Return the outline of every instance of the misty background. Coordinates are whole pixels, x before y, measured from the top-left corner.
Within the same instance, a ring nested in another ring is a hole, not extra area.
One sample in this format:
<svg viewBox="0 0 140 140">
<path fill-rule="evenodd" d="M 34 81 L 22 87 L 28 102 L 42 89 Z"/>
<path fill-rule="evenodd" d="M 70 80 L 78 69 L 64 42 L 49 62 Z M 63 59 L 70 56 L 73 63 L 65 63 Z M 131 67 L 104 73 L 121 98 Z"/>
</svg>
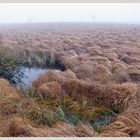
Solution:
<svg viewBox="0 0 140 140">
<path fill-rule="evenodd" d="M 107 22 L 126 23 L 134 23 L 139 24 L 140 22 L 140 3 L 1 3 L 0 6 L 0 23 L 26 23 L 47 22 Z"/>
</svg>

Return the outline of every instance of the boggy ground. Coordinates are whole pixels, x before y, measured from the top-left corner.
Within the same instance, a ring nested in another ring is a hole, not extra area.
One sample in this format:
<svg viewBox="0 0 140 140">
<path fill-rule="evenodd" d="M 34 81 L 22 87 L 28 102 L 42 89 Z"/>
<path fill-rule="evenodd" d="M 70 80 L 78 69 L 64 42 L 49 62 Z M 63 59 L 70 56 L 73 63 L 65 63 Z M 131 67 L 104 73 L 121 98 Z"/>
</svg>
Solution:
<svg viewBox="0 0 140 140">
<path fill-rule="evenodd" d="M 25 94 L 21 94 L 8 84 L 8 82 L 2 79 L 0 80 L 1 84 L 1 96 L 0 100 L 1 114 L 1 127 L 0 132 L 1 136 L 140 136 L 140 118 L 139 111 L 140 107 L 139 103 L 140 61 L 140 40 L 139 42 L 140 30 L 139 25 L 126 25 L 85 24 L 80 23 L 62 24 L 56 24 L 15 25 L 14 26 L 0 25 L 4 27 L 0 30 L 2 41 L 13 51 L 22 55 L 24 59 L 24 64 L 41 66 L 49 64 L 60 69 L 61 70 L 47 70 L 45 74 L 40 76 L 33 84 L 31 89 L 25 91 L 21 91 Z"/>
</svg>

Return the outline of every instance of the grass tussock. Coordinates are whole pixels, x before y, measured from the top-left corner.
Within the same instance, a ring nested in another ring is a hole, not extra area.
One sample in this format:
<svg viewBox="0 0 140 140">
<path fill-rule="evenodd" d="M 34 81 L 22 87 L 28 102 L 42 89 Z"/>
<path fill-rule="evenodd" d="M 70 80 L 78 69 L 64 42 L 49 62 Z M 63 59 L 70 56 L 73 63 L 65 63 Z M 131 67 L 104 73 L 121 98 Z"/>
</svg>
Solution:
<svg viewBox="0 0 140 140">
<path fill-rule="evenodd" d="M 9 124 L 7 128 L 3 131 L 2 136 L 11 137 L 32 137 L 30 136 L 35 137 L 91 137 L 96 135 L 96 133 L 90 126 L 82 124 L 77 126 L 72 125 L 64 123 L 58 122 L 60 123 L 55 124 L 52 128 L 45 127 L 45 128 L 40 127 L 36 127 L 32 126 L 30 122 L 28 120 L 24 120 L 20 118 L 15 117 L 10 120 L 9 119 Z"/>
<path fill-rule="evenodd" d="M 0 114 L 6 116 L 11 116 L 9 115 L 17 113 L 18 108 L 18 104 L 20 100 L 20 98 L 19 94 L 14 88 L 10 86 L 9 82 L 3 79 L 0 79 Z"/>
<path fill-rule="evenodd" d="M 5 127 L 1 127 L 1 130 L 2 136 L 57 136 L 94 136 L 95 134 L 94 129 L 86 125 L 86 123 L 92 124 L 92 121 L 100 117 L 108 112 L 107 108 L 102 107 L 98 107 L 90 105 L 86 100 L 87 99 L 83 97 L 83 101 L 77 101 L 68 95 L 62 96 L 57 97 L 56 93 L 54 95 L 58 98 L 56 98 L 49 96 L 45 100 L 41 100 L 35 96 L 32 97 L 26 96 L 23 98 L 20 97 L 18 92 L 13 88 L 9 84 L 6 80 L 1 79 L 1 90 L 4 93 L 6 100 L 3 100 L 5 104 L 2 104 L 4 108 L 5 109 L 1 108 L 2 115 L 8 116 L 7 120 L 7 124 Z M 9 108 L 10 109 L 16 109 L 16 112 L 10 112 Z M 45 126 L 41 129 L 42 128 L 33 128 L 36 126 Z M 8 87 L 11 92 L 10 96 L 8 91 L 8 89 L 7 91 Z M 61 125 L 63 124 L 59 122 L 63 122 L 67 124 L 65 125 Z M 4 121 L 4 120 L 0 121 L 3 125 Z M 47 126 L 49 127 L 53 127 L 51 128 L 43 128 Z M 16 108 L 13 107 L 13 105 L 16 105 Z M 16 117 L 13 116 L 20 116 L 20 118 Z M 8 101 L 12 103 L 9 105 Z M 10 114 L 5 113 L 9 111 Z M 7 88 L 5 90 L 3 86 Z M 6 109 L 7 107 L 8 111 Z M 2 97 L 1 100 L 3 99 Z"/>
<path fill-rule="evenodd" d="M 24 66 L 34 66 L 54 68 L 59 70 L 48 70 L 35 81 L 33 83 L 31 89 L 23 89 L 23 95 L 16 90 L 4 79 L 0 79 L 0 136 L 48 136 L 65 137 L 69 136 L 78 137 L 83 137 L 87 136 L 92 137 L 96 136 L 101 137 L 117 137 L 140 136 L 140 110 L 139 97 L 140 68 L 139 66 L 140 62 L 140 50 L 139 46 L 140 42 L 137 38 L 139 37 L 139 26 L 107 25 L 99 25 L 83 24 L 85 25 L 77 24 L 61 24 L 55 26 L 42 24 L 41 27 L 39 24 L 30 26 L 30 25 L 14 27 L 11 26 L 1 29 L 1 33 L 4 38 L 4 43 L 9 47 L 10 51 L 3 52 L 5 48 L 1 48 L 0 58 L 5 58 L 8 63 L 7 66 L 11 71 L 10 60 L 8 56 L 10 52 L 10 56 L 22 56 L 20 62 Z M 3 66 L 7 63 L 3 63 L 3 59 L 0 59 L 2 63 L 1 71 L 8 72 Z"/>
<path fill-rule="evenodd" d="M 37 80 L 33 84 L 34 91 L 27 96 L 26 95 L 23 99 L 16 90 L 5 80 L 1 79 L 1 84 L 0 89 L 2 93 L 1 96 L 0 105 L 4 107 L 1 110 L 1 115 L 18 116 L 22 119 L 29 120 L 23 124 L 21 124 L 21 120 L 16 118 L 8 123 L 6 127 L 1 131 L 3 136 L 95 136 L 98 132 L 100 136 L 108 136 L 110 135 L 115 136 L 140 135 L 138 130 L 139 126 L 139 120 L 135 120 L 134 115 L 138 117 L 137 111 L 134 109 L 139 107 L 129 106 L 136 102 L 137 88 L 136 84 L 128 83 L 122 84 L 108 85 L 103 85 L 96 83 L 93 84 L 80 80 L 79 81 L 71 71 L 63 72 L 49 70 Z M 124 112 L 119 116 L 117 116 L 118 111 L 119 113 Z M 109 113 L 113 115 L 111 119 L 110 117 Z M 92 129 L 87 126 L 89 123 Z M 120 121 L 122 124 L 122 129 L 120 126 Z M 112 122 L 113 124 L 107 125 Z M 132 122 L 134 123 L 132 127 Z M 66 124 L 64 126 L 61 124 Z M 125 129 L 128 127 L 127 131 Z M 126 111 L 123 110 L 126 109 Z M 132 128 L 135 127 L 135 129 Z"/>
<path fill-rule="evenodd" d="M 2 131 L 4 126 L 5 128 L 7 125 L 7 120 L 13 116 L 18 114 L 18 110 L 20 101 L 20 96 L 16 89 L 13 87 L 11 87 L 10 83 L 7 81 L 3 79 L 0 79 L 0 134 Z"/>
<path fill-rule="evenodd" d="M 31 136 L 30 129 L 33 128 L 29 125 L 27 125 L 27 122 L 21 118 L 15 117 L 11 119 L 10 119 L 8 123 L 9 123 L 8 127 L 3 131 L 2 136 L 7 137 L 26 137 L 29 136 L 27 137 Z"/>
<path fill-rule="evenodd" d="M 136 104 L 132 104 L 128 109 L 119 116 L 117 117 L 116 121 L 111 124 L 103 129 L 104 133 L 106 134 L 110 133 L 115 132 L 123 133 L 130 136 L 135 136 L 139 137 L 140 135 L 140 130 L 139 132 L 140 126 L 139 128 L 140 124 L 140 120 L 139 117 L 140 115 L 138 110 L 137 110 L 139 107 L 138 108 L 139 104 L 138 102 L 136 106 Z"/>
<path fill-rule="evenodd" d="M 81 81 L 83 80 L 74 79 L 70 79 L 60 76 L 59 72 L 57 72 L 49 71 L 48 73 L 44 74 L 44 76 L 41 77 L 43 78 L 41 81 L 43 82 L 44 80 L 44 84 L 38 88 L 38 83 L 40 83 L 40 77 L 37 81 L 34 82 L 34 89 L 35 87 L 38 91 L 37 93 L 43 94 L 43 89 L 47 97 L 47 93 L 49 93 L 48 89 L 49 89 L 49 85 L 52 85 L 50 88 L 50 90 L 53 89 L 52 94 L 53 92 L 56 96 L 59 93 L 69 95 L 76 99 L 76 100 L 80 100 L 82 96 L 84 96 L 93 104 L 102 105 L 111 108 L 115 110 L 122 110 L 122 109 L 128 100 L 130 100 L 134 101 L 135 99 L 134 97 L 136 93 L 137 89 L 136 85 L 135 84 L 125 83 L 127 84 L 109 85 L 104 85 L 93 83 L 95 84 L 91 84 L 87 82 Z M 58 82 L 61 81 L 61 83 L 57 83 L 57 87 L 54 83 L 52 84 L 52 81 Z M 51 72 L 51 78 L 46 80 L 45 77 L 45 75 L 46 75 L 48 79 L 50 75 L 49 73 Z M 55 78 L 52 78 L 54 74 L 56 75 Z M 48 83 L 48 87 L 47 85 Z M 57 88 L 58 86 L 58 90 Z"/>
<path fill-rule="evenodd" d="M 98 64 L 96 65 L 104 65 L 108 70 L 112 74 L 111 79 L 103 81 L 100 77 L 104 76 L 105 74 L 100 73 L 101 75 L 97 76 L 95 81 L 106 85 L 107 81 L 120 83 L 133 81 L 134 82 L 138 82 L 140 81 L 138 73 L 140 60 L 139 53 L 139 40 L 135 39 L 139 36 L 139 26 L 135 25 L 131 26 L 117 25 L 103 25 L 81 24 L 73 24 L 69 25 L 65 24 L 55 25 L 38 25 L 31 25 L 26 26 L 22 25 L 18 27 L 13 27 L 11 26 L 7 28 L 3 27 L 1 33 L 1 40 L 15 52 L 20 54 L 20 56 L 23 56 L 23 63 L 31 66 L 33 65 L 44 66 L 49 65 L 58 69 L 65 70 L 68 68 L 75 72 L 77 76 L 82 69 L 74 68 L 79 66 L 89 60 Z M 88 81 L 92 82 L 96 76 L 91 74 L 87 75 L 88 71 L 87 69 L 87 73 L 80 74 L 78 78 Z M 129 73 L 129 67 L 132 66 L 137 71 Z M 120 62 L 120 64 L 116 63 L 114 62 Z M 122 64 L 123 68 L 119 65 Z M 83 72 L 85 69 L 83 66 Z"/>
</svg>

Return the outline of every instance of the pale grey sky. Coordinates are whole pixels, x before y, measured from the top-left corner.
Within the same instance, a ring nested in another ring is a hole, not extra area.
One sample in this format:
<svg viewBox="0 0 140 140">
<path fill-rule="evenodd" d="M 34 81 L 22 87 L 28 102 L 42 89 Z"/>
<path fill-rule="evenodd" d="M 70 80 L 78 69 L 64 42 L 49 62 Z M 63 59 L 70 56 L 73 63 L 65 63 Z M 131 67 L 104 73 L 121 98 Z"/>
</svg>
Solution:
<svg viewBox="0 0 140 140">
<path fill-rule="evenodd" d="M 18 22 L 22 23 L 33 22 L 84 22 L 117 22 L 136 23 L 140 23 L 140 3 L 1 3 L 0 6 L 0 23 L 11 23 Z"/>
</svg>

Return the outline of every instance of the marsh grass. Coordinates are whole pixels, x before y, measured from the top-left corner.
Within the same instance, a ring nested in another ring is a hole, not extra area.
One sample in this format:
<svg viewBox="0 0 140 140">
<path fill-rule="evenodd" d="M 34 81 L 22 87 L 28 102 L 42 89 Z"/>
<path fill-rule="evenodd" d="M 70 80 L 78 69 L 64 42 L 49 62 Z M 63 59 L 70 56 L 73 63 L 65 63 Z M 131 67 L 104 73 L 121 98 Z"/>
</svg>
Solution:
<svg viewBox="0 0 140 140">
<path fill-rule="evenodd" d="M 17 70 L 15 70 L 17 64 L 30 67 L 35 66 L 62 70 L 57 72 L 53 70 L 43 75 L 37 80 L 34 83 L 32 88 L 28 89 L 23 89 L 18 92 L 11 87 L 5 80 L 0 79 L 0 126 L 4 127 L 7 130 L 5 136 L 95 136 L 94 131 L 101 135 L 97 136 L 140 136 L 140 126 L 139 95 L 137 87 L 131 82 L 138 83 L 140 80 L 140 69 L 139 65 L 140 59 L 139 55 L 140 50 L 139 47 L 140 41 L 138 40 L 134 41 L 133 37 L 138 36 L 139 31 L 139 27 L 134 28 L 117 26 L 97 26 L 89 25 L 82 28 L 79 25 L 68 29 L 68 26 L 59 28 L 50 27 L 44 32 L 44 26 L 42 29 L 37 27 L 37 26 L 28 31 L 24 28 L 23 33 L 18 29 L 20 32 L 20 36 L 18 31 L 11 32 L 9 28 L 5 28 L 7 35 L 5 36 L 7 43 L 14 45 L 7 48 L 7 47 L 0 42 L 0 71 L 3 78 L 10 79 L 14 76 L 17 77 Z M 22 60 L 17 62 L 17 56 L 22 57 Z M 64 70 L 69 69 L 71 72 L 66 73 Z M 8 120 L 14 116 L 16 120 Z M 0 127 L 0 136 L 3 132 Z M 35 128 L 29 127 L 31 123 Z M 91 130 L 86 126 L 92 126 Z M 28 37 L 23 36 L 27 33 Z M 28 120 L 26 123 L 23 119 Z M 130 35 L 130 29 L 132 30 Z"/>
<path fill-rule="evenodd" d="M 3 78 L 4 78 L 10 81 L 11 83 L 16 84 L 22 82 L 21 80 L 24 76 L 23 72 L 21 71 L 20 62 L 22 58 L 14 52 L 15 51 L 11 49 L 7 46 L 5 46 L 2 42 L 0 45 L 0 77 Z"/>
<path fill-rule="evenodd" d="M 106 108 L 102 106 L 100 107 L 94 106 L 90 104 L 89 103 L 86 97 L 82 96 L 84 97 L 81 96 L 82 100 L 74 100 L 76 99 L 68 95 L 61 96 L 56 98 L 55 97 L 54 95 L 44 99 L 39 97 L 40 98 L 37 97 L 35 93 L 37 91 L 33 90 L 29 89 L 30 90 L 24 91 L 26 97 L 34 99 L 33 100 L 33 101 L 35 104 L 30 107 L 29 110 L 27 108 L 22 110 L 27 110 L 21 114 L 23 114 L 34 123 L 38 125 L 46 125 L 50 127 L 51 127 L 58 122 L 63 122 L 74 125 L 87 124 L 91 125 L 96 130 L 98 130 L 98 125 L 100 126 L 99 128 L 101 128 L 102 124 L 104 124 L 104 126 L 110 123 L 111 121 L 111 117 L 106 118 L 106 114 L 109 114 L 111 111 Z M 103 122 L 105 118 L 107 122 Z M 113 116 L 112 114 L 112 118 L 117 116 Z M 98 119 L 99 117 L 99 121 Z"/>
<path fill-rule="evenodd" d="M 64 65 L 62 65 L 60 61 L 58 59 L 56 55 L 56 53 L 55 49 L 51 48 L 50 50 L 44 50 L 46 51 L 40 50 L 26 49 L 22 49 L 20 50 L 15 48 L 14 50 L 16 54 L 17 55 L 21 57 L 22 58 L 20 62 L 22 66 L 33 67 L 48 68 L 54 69 L 58 69 L 62 70 L 62 71 L 66 69 Z"/>
<path fill-rule="evenodd" d="M 81 120 L 85 120 L 89 121 L 96 118 L 102 116 L 105 112 L 106 114 L 107 108 L 103 107 L 99 107 L 95 106 L 89 104 L 85 97 L 83 97 L 83 101 L 77 101 L 73 99 L 73 98 L 69 96 L 65 96 L 62 100 L 60 106 L 61 104 L 61 107 L 67 115 L 74 116 L 78 119 Z"/>
</svg>

